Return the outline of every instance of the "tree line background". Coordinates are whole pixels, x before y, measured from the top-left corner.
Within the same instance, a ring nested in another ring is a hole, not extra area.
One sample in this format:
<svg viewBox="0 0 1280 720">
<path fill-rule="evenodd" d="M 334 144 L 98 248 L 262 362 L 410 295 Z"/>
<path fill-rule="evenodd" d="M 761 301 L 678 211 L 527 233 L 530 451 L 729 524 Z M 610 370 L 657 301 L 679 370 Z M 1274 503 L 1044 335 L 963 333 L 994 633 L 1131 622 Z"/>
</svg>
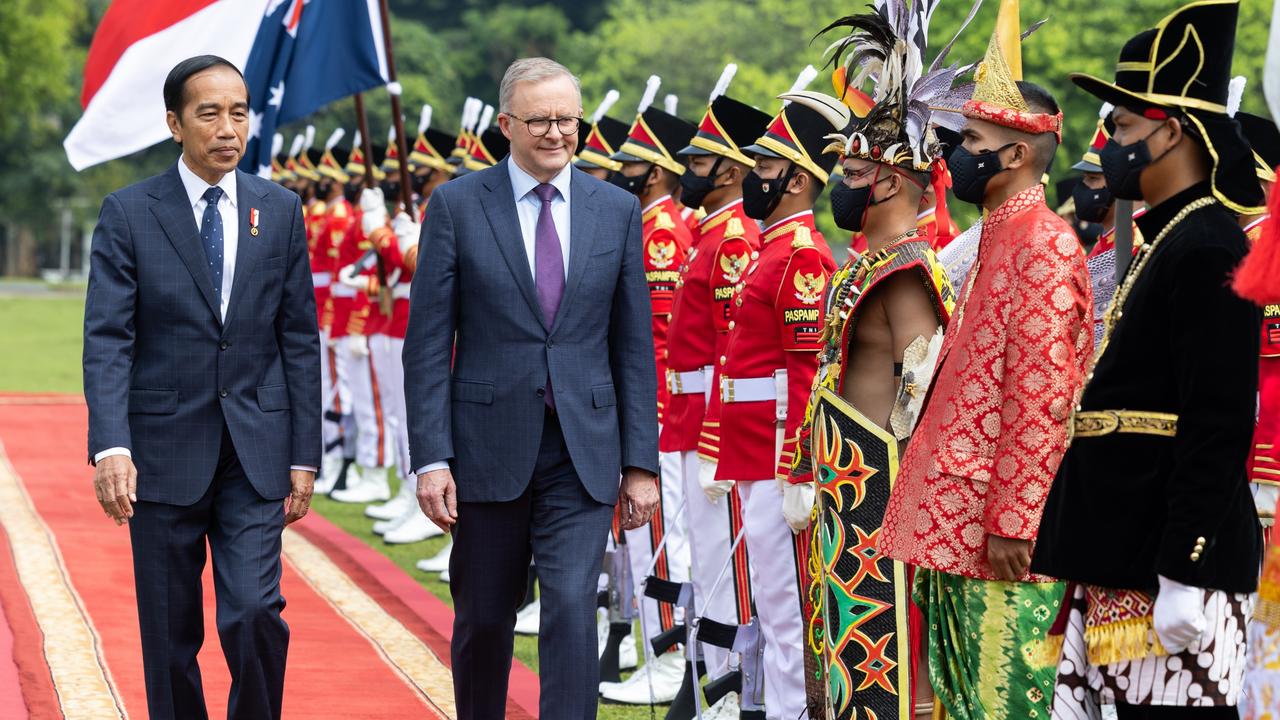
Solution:
<svg viewBox="0 0 1280 720">
<path fill-rule="evenodd" d="M 390 0 L 392 32 L 409 128 L 416 127 L 418 108 L 425 102 L 434 105 L 434 125 L 456 132 L 463 98 L 470 94 L 496 104 L 497 86 L 506 65 L 517 56 L 545 55 L 559 60 L 581 76 L 585 109 L 589 114 L 610 87 L 623 95 L 611 115 L 628 122 L 650 73 L 663 77 L 661 94 L 674 93 L 680 97 L 679 114 L 696 123 L 723 65 L 735 61 L 740 67 L 729 94 L 772 113 L 777 108 L 775 95 L 786 90 L 805 63 L 821 66 L 824 41 L 811 42 L 814 33 L 839 16 L 864 10 L 860 0 L 591 0 Z M 6 0 L 0 3 L 0 275 L 32 275 L 60 264 L 60 239 L 72 234 L 71 267 L 79 268 L 80 235 L 92 227 L 103 195 L 165 169 L 179 151 L 168 143 L 77 173 L 68 164 L 60 142 L 78 119 L 84 61 L 96 27 L 110 0 Z M 1024 77 L 1050 88 L 1064 109 L 1067 130 L 1052 175 L 1064 179 L 1092 136 L 1100 104 L 1067 81 L 1068 72 L 1086 72 L 1110 78 L 1119 49 L 1127 39 L 1183 3 L 1176 0 L 1022 0 L 1023 25 L 1047 17 L 1050 21 L 1023 44 Z M 1242 0 L 1232 73 L 1249 78 L 1243 109 L 1267 115 L 1260 85 L 1273 0 Z M 952 51 L 951 62 L 978 60 L 985 50 L 999 3 L 989 0 Z M 936 51 L 948 40 L 970 8 L 970 0 L 946 0 L 931 23 L 931 43 Z M 332 104 L 312 118 L 321 142 L 334 127 L 354 128 L 354 107 L 349 99 Z M 384 89 L 367 94 L 372 135 L 384 137 L 391 118 Z M 977 211 L 953 201 L 952 210 L 962 227 Z M 819 215 L 831 239 L 843 241 L 823 212 Z M 830 91 L 824 72 L 811 88 Z M 306 122 L 281 129 L 289 140 Z"/>
</svg>

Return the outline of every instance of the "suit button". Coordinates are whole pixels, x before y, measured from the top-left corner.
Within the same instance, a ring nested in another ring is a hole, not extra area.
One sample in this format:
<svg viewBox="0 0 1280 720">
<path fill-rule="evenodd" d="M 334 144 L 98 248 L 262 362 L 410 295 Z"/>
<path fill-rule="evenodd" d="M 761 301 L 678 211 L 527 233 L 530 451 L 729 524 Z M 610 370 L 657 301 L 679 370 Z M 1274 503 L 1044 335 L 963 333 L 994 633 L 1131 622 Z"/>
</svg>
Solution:
<svg viewBox="0 0 1280 720">
<path fill-rule="evenodd" d="M 545 397 L 546 393 L 545 388 L 539 388 L 535 391 L 535 395 L 539 398 Z"/>
<path fill-rule="evenodd" d="M 221 398 L 225 398 L 229 396 L 229 391 L 224 388 L 219 391 L 219 395 Z"/>
<path fill-rule="evenodd" d="M 552 340 L 548 339 L 546 345 L 547 348 L 551 348 L 555 346 Z"/>
<path fill-rule="evenodd" d="M 219 346 L 220 350 L 226 351 L 230 346 L 230 343 L 227 341 L 222 341 Z"/>
</svg>

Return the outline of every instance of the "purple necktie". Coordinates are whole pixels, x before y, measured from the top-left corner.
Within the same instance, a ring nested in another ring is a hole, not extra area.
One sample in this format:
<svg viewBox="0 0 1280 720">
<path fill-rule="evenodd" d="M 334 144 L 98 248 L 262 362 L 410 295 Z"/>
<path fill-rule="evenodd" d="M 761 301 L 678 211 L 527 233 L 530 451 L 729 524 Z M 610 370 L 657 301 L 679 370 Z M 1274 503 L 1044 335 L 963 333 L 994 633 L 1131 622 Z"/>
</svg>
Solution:
<svg viewBox="0 0 1280 720">
<path fill-rule="evenodd" d="M 549 332 L 553 324 L 562 299 L 565 283 L 565 273 L 562 248 L 554 222 L 551 205 L 558 192 L 554 186 L 543 182 L 532 190 L 541 202 L 535 233 L 535 281 L 539 303 Z M 555 404 L 550 375 L 548 375 L 545 398 L 546 405 L 554 411 Z"/>
</svg>

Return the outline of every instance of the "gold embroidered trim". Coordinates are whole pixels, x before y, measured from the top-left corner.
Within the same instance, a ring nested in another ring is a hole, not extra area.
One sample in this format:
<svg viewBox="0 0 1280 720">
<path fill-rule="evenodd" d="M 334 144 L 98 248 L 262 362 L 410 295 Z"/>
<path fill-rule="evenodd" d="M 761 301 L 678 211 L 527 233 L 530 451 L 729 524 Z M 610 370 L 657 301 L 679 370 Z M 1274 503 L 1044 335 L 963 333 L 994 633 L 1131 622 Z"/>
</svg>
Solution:
<svg viewBox="0 0 1280 720">
<path fill-rule="evenodd" d="M 1096 437 L 1116 433 L 1144 434 L 1171 437 L 1176 436 L 1178 416 L 1174 414 L 1123 410 L 1105 410 L 1101 411 L 1083 411 L 1075 413 L 1073 420 L 1073 437 Z"/>
</svg>

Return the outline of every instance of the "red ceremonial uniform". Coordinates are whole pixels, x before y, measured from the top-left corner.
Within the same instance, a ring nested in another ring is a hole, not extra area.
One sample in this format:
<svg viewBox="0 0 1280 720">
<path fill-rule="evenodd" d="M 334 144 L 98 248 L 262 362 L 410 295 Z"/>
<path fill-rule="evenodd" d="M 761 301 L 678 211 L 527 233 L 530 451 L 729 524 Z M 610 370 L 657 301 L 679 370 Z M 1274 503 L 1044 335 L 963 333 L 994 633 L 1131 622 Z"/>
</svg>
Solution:
<svg viewBox="0 0 1280 720">
<path fill-rule="evenodd" d="M 712 393 L 704 415 L 698 446 L 699 457 L 709 462 L 717 463 L 720 457 L 721 437 L 720 423 L 721 405 L 719 390 L 723 366 L 717 360 L 726 354 L 730 332 L 737 307 L 735 300 L 740 285 L 751 262 L 759 258 L 760 239 L 759 224 L 742 213 L 744 234 L 740 236 L 725 236 L 714 251 L 710 284 L 712 299 L 711 316 L 714 332 Z"/>
<path fill-rule="evenodd" d="M 336 256 L 330 254 L 330 246 L 326 230 L 328 223 L 327 209 L 325 203 L 315 199 L 304 208 L 304 225 L 307 237 L 308 249 L 317 313 L 318 326 L 323 330 L 330 327 L 332 319 L 332 307 L 330 303 L 330 288 L 334 279 L 333 272 L 333 263 Z"/>
<path fill-rule="evenodd" d="M 652 309 L 652 325 L 658 381 L 658 404 L 660 421 L 663 416 L 666 398 L 666 360 L 667 338 L 673 303 L 673 298 L 686 255 L 692 243 L 692 237 L 673 199 L 669 194 L 651 204 L 643 213 L 644 265 Z"/>
<path fill-rule="evenodd" d="M 807 211 L 778 222 L 762 234 L 759 255 L 749 265 L 734 302 L 736 309 L 731 322 L 726 352 L 717 360 L 721 366 L 720 451 L 717 480 L 747 481 L 788 477 L 795 443 L 816 372 L 822 325 L 822 305 L 828 279 L 837 267 L 828 244 L 816 228 L 812 211 Z M 779 370 L 786 370 L 786 410 L 781 455 L 776 457 L 777 399 L 743 401 L 747 380 L 767 392 L 767 383 Z"/>
<path fill-rule="evenodd" d="M 1280 303 L 1268 303 L 1264 308 L 1261 332 L 1261 354 L 1259 366 L 1259 397 L 1258 418 L 1249 470 L 1250 480 L 1255 483 L 1280 485 Z M 1265 216 L 1245 229 L 1251 242 L 1257 242 Z"/>
<path fill-rule="evenodd" d="M 678 373 L 697 372 L 714 365 L 720 351 L 719 326 L 727 327 L 727 322 L 718 323 L 715 318 L 724 316 L 729 302 L 716 299 L 718 286 L 725 285 L 729 294 L 740 279 L 741 269 L 732 283 L 712 282 L 723 277 L 720 248 L 726 243 L 758 245 L 758 225 L 743 214 L 741 200 L 736 200 L 700 221 L 693 245 L 682 268 L 673 300 L 667 347 L 668 379 L 676 378 Z M 697 451 L 707 406 L 705 393 L 673 393 L 668 396 L 659 448 L 661 452 Z M 745 267 L 747 249 L 739 252 Z"/>
</svg>

